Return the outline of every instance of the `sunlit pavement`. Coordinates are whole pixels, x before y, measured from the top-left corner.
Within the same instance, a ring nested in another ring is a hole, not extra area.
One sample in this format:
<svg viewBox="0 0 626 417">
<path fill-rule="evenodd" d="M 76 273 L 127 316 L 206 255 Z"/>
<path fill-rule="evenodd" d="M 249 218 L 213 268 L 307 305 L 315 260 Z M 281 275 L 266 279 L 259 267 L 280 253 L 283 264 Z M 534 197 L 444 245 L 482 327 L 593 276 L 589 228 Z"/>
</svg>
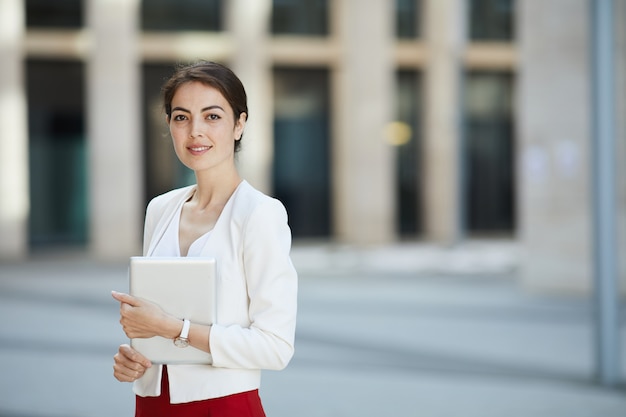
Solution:
<svg viewBox="0 0 626 417">
<path fill-rule="evenodd" d="M 300 273 L 299 312 L 296 354 L 286 371 L 264 373 L 261 394 L 268 417 L 378 416 L 476 416 L 565 417 L 626 416 L 626 389 L 605 389 L 594 381 L 593 321 L 589 299 L 578 296 L 549 296 L 527 293 L 515 280 L 516 251 L 514 245 L 479 244 L 454 250 L 415 245 L 401 245 L 390 248 L 360 249 L 319 245 L 296 245 L 292 256 Z M 92 417 L 133 416 L 134 399 L 129 384 L 118 383 L 112 376 L 112 356 L 125 337 L 118 324 L 118 308 L 109 291 L 126 289 L 127 265 L 95 263 L 73 253 L 36 256 L 31 262 L 0 264 L 0 417 Z M 626 323 L 622 328 L 622 368 L 626 376 Z"/>
</svg>

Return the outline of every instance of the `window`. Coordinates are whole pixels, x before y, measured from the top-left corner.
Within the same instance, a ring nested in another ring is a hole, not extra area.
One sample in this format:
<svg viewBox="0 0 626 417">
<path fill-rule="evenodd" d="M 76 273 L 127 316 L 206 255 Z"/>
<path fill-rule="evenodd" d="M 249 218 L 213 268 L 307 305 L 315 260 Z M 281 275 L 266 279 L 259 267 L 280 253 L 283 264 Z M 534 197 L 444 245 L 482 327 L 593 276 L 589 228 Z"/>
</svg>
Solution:
<svg viewBox="0 0 626 417">
<path fill-rule="evenodd" d="M 396 0 L 396 37 L 400 39 L 414 39 L 420 36 L 420 31 L 421 29 L 420 24 L 421 0 Z"/>
<path fill-rule="evenodd" d="M 272 33 L 277 34 L 308 35 L 324 36 L 328 34 L 328 0 L 273 0 L 272 15 Z"/>
<path fill-rule="evenodd" d="M 84 68 L 81 63 L 59 61 L 49 62 L 32 60 L 27 62 L 27 75 L 29 138 L 30 193 L 31 211 L 29 221 L 30 243 L 35 246 L 53 244 L 84 244 L 87 239 L 87 207 L 85 117 L 83 88 Z"/>
<path fill-rule="evenodd" d="M 509 41 L 513 39 L 514 35 L 514 18 L 515 0 L 470 0 L 469 5 L 469 36 L 471 40 L 484 41 Z"/>
<path fill-rule="evenodd" d="M 223 27 L 222 18 L 222 0 L 144 0 L 141 5 L 142 29 L 150 31 L 221 31 Z"/>
<path fill-rule="evenodd" d="M 274 73 L 274 93 L 275 99 L 273 185 L 274 195 L 284 203 L 287 209 L 294 238 L 328 237 L 331 231 L 330 200 L 330 181 L 331 175 L 329 101 L 329 78 L 328 71 L 320 69 L 276 69 Z"/>
<path fill-rule="evenodd" d="M 512 111 L 513 77 L 510 73 L 487 72 L 471 72 L 466 75 L 465 88 L 465 122 L 466 150 L 465 156 L 466 172 L 466 226 L 469 232 L 512 232 L 514 227 L 514 214 L 513 115 Z"/>
<path fill-rule="evenodd" d="M 420 220 L 421 216 L 421 203 L 420 156 L 421 146 L 419 132 L 420 132 L 418 117 L 420 113 L 420 89 L 419 74 L 415 71 L 398 71 L 396 81 L 396 94 L 397 98 L 396 111 L 397 122 L 401 123 L 400 132 L 396 132 L 397 137 L 396 146 L 396 192 L 397 198 L 396 229 L 399 236 L 404 237 L 415 237 L 421 230 Z"/>
<path fill-rule="evenodd" d="M 79 0 L 25 0 L 26 12 L 26 24 L 28 28 L 79 28 L 83 26 L 83 1 Z"/>
</svg>

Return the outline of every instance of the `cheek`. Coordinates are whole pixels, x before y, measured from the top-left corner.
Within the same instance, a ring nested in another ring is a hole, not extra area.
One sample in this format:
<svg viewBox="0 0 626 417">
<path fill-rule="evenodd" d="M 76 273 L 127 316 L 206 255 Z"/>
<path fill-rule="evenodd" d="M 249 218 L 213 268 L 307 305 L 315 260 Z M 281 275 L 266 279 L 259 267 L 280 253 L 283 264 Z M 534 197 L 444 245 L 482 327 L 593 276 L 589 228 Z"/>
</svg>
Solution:
<svg viewBox="0 0 626 417">
<path fill-rule="evenodd" d="M 172 140 L 175 145 L 182 142 L 185 137 L 185 135 L 182 129 L 178 128 L 170 128 L 170 135 Z"/>
</svg>

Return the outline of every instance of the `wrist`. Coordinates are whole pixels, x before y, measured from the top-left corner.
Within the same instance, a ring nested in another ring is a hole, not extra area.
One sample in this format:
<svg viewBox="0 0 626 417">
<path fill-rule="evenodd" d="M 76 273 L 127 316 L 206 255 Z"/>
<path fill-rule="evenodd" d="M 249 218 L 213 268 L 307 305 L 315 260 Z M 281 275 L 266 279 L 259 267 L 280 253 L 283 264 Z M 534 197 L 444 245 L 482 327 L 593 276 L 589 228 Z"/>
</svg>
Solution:
<svg viewBox="0 0 626 417">
<path fill-rule="evenodd" d="M 184 319 L 183 322 L 183 327 L 179 336 L 177 336 L 174 340 L 174 345 L 180 348 L 185 348 L 189 346 L 189 341 L 188 336 L 190 328 L 190 322 L 188 319 Z"/>
<path fill-rule="evenodd" d="M 178 337 L 181 333 L 183 328 L 184 322 L 182 319 L 172 318 L 169 322 L 167 326 L 167 332 L 163 335 L 167 338 L 172 340 Z"/>
</svg>

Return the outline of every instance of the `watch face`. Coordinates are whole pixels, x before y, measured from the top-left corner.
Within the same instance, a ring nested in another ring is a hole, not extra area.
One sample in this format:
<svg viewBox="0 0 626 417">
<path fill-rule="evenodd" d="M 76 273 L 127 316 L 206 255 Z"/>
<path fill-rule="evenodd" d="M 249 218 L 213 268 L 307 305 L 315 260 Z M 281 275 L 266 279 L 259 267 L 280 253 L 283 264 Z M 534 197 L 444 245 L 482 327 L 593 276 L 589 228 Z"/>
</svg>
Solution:
<svg viewBox="0 0 626 417">
<path fill-rule="evenodd" d="M 183 348 L 188 347 L 189 344 L 188 339 L 187 339 L 179 337 L 173 340 L 176 347 Z"/>
</svg>

